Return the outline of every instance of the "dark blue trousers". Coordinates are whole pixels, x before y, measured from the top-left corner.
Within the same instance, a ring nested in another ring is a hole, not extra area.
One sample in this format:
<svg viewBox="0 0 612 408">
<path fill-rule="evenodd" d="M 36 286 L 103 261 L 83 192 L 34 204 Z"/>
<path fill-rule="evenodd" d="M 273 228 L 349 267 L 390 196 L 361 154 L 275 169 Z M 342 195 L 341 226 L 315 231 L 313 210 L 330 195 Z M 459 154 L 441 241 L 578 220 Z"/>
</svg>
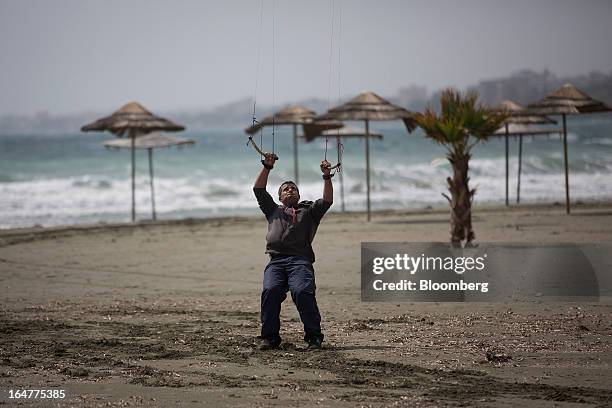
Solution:
<svg viewBox="0 0 612 408">
<path fill-rule="evenodd" d="M 312 264 L 307 258 L 298 256 L 274 255 L 264 270 L 263 288 L 261 299 L 261 320 L 262 324 L 261 337 L 270 339 L 280 344 L 280 318 L 281 304 L 286 298 L 287 289 L 291 292 L 292 299 L 296 306 L 303 324 L 305 335 L 304 340 L 308 341 L 314 337 L 322 338 L 320 323 L 321 319 L 315 296 L 315 288 L 316 290 L 314 271 Z"/>
</svg>

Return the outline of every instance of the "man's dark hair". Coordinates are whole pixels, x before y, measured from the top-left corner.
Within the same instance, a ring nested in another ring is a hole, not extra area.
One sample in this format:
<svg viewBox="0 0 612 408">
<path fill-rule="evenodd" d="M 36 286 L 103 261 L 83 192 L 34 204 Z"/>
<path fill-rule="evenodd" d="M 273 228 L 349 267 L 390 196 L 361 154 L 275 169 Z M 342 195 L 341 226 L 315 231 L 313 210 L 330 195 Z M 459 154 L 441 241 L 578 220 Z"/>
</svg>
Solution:
<svg viewBox="0 0 612 408">
<path fill-rule="evenodd" d="M 295 188 L 299 194 L 299 189 L 297 185 L 294 181 L 290 180 L 289 180 L 282 182 L 278 190 L 278 194 L 279 198 L 280 198 L 283 186 L 287 184 L 291 184 L 295 186 Z"/>
</svg>

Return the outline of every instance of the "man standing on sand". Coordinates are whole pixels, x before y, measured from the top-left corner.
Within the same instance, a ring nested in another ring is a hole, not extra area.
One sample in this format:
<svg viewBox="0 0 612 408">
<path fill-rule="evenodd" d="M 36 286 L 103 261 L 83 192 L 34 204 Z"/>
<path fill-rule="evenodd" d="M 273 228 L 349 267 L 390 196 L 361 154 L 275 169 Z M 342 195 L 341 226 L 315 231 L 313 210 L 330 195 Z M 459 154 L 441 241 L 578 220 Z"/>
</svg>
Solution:
<svg viewBox="0 0 612 408">
<path fill-rule="evenodd" d="M 300 197 L 297 185 L 292 181 L 284 181 L 278 189 L 280 205 L 276 204 L 266 190 L 269 173 L 272 169 L 277 158 L 274 154 L 266 153 L 262 169 L 254 184 L 254 193 L 260 207 L 268 222 L 266 253 L 270 255 L 270 261 L 264 270 L 263 289 L 261 297 L 261 350 L 277 349 L 281 343 L 280 330 L 280 318 L 281 304 L 286 298 L 287 289 L 291 292 L 292 299 L 298 309 L 305 333 L 304 339 L 308 344 L 308 349 L 321 349 L 324 336 L 321 332 L 320 323 L 321 319 L 315 296 L 315 279 L 313 265 L 315 258 L 311 245 L 321 219 L 333 203 L 333 190 L 330 171 L 331 165 L 325 159 L 320 165 L 324 181 L 323 198 L 313 202 L 305 201 L 299 202 Z"/>
</svg>

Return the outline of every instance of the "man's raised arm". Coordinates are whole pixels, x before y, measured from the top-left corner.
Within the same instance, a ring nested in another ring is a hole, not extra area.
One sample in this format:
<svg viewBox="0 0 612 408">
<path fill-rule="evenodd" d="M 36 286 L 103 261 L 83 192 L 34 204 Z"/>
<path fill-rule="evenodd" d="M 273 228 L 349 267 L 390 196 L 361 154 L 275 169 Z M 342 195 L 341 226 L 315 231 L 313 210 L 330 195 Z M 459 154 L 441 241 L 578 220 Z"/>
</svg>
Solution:
<svg viewBox="0 0 612 408">
<path fill-rule="evenodd" d="M 329 203 L 333 203 L 333 187 L 331 179 L 331 164 L 327 160 L 323 160 L 320 166 L 323 173 L 324 184 L 323 195 L 323 201 Z"/>
<path fill-rule="evenodd" d="M 276 160 L 276 155 L 272 153 L 265 153 L 263 164 L 263 166 L 254 184 L 254 188 L 263 188 L 265 189 L 267 185 L 268 177 L 270 171 L 273 167 Z"/>
</svg>

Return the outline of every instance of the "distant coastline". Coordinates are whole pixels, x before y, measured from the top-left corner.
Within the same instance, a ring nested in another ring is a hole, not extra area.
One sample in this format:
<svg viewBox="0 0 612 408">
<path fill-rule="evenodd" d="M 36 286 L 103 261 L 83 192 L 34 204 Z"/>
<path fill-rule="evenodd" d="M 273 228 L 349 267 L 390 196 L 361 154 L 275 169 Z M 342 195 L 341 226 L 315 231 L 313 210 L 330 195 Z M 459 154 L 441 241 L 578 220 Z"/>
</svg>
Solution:
<svg viewBox="0 0 612 408">
<path fill-rule="evenodd" d="M 557 88 L 566 82 L 570 82 L 593 97 L 612 105 L 612 69 L 609 73 L 594 72 L 584 75 L 569 77 L 560 77 L 548 70 L 538 72 L 531 70 L 522 70 L 506 77 L 482 80 L 478 84 L 468 87 L 469 90 L 475 90 L 486 103 L 494 105 L 505 99 L 510 99 L 520 104 L 526 104 L 542 97 L 548 92 Z M 71 114 L 52 114 L 45 112 L 39 112 L 31 115 L 0 114 L 0 136 L 28 134 L 55 135 L 78 133 L 81 126 L 86 122 L 112 112 L 83 112 Z M 154 107 L 149 107 L 163 116 L 169 116 L 178 123 L 184 124 L 188 130 L 193 131 L 223 127 L 241 128 L 246 126 L 252 110 L 252 98 L 247 97 L 207 110 L 160 111 Z M 428 90 L 425 86 L 411 85 L 399 89 L 395 95 L 381 95 L 394 103 L 415 111 L 423 110 L 428 105 L 434 106 L 439 96 L 439 90 Z M 292 102 L 319 112 L 324 112 L 327 108 L 327 100 L 322 98 L 310 98 Z M 280 106 L 269 106 L 261 105 L 258 110 L 258 117 L 266 116 L 277 110 Z"/>
</svg>

